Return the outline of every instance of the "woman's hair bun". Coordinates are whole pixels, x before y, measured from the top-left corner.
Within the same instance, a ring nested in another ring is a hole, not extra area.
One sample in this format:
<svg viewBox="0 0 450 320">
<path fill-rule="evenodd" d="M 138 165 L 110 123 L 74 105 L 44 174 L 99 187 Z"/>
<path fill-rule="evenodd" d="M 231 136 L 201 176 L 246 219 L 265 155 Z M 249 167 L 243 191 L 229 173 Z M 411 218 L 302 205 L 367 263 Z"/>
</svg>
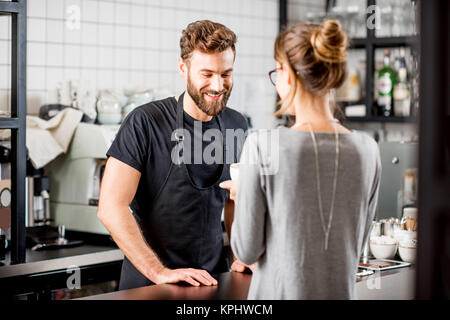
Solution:
<svg viewBox="0 0 450 320">
<path fill-rule="evenodd" d="M 319 60 L 328 63 L 341 63 L 346 62 L 348 42 L 347 36 L 339 21 L 335 20 L 327 20 L 311 31 L 311 45 L 313 49 L 315 57 Z"/>
<path fill-rule="evenodd" d="M 281 100 L 284 107 L 279 110 L 275 115 L 280 115 L 286 110 L 286 106 L 292 103 L 298 88 L 302 88 L 314 95 L 323 95 L 331 89 L 339 88 L 345 81 L 347 69 L 347 58 L 348 38 L 339 21 L 335 20 L 326 20 L 322 25 L 302 23 L 295 25 L 279 34 L 276 39 L 274 49 L 274 54 L 275 60 L 281 64 L 286 64 L 291 74 L 291 90 L 289 94 L 285 99 Z"/>
</svg>

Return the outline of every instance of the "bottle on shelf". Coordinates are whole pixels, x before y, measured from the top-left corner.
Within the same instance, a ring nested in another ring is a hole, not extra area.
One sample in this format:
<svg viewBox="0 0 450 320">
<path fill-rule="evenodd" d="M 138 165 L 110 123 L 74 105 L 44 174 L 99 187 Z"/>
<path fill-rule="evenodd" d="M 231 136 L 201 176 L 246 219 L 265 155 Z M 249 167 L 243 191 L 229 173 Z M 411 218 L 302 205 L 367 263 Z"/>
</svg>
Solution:
<svg viewBox="0 0 450 320">
<path fill-rule="evenodd" d="M 405 117 L 409 117 L 411 113 L 411 102 L 410 85 L 408 80 L 408 76 L 406 63 L 405 58 L 405 50 L 402 48 L 400 51 L 400 56 L 398 59 L 398 82 L 394 86 L 394 110 L 395 116 Z"/>
<path fill-rule="evenodd" d="M 409 168 L 405 170 L 403 177 L 403 207 L 414 206 L 414 208 L 417 204 L 417 168 Z"/>
<path fill-rule="evenodd" d="M 401 50 L 404 50 L 404 48 L 400 49 L 397 48 L 397 49 L 392 50 L 392 55 L 394 62 L 394 70 L 397 74 L 398 76 L 399 69 L 400 71 L 401 63 Z"/>
<path fill-rule="evenodd" d="M 393 95 L 394 87 L 397 81 L 396 72 L 392 68 L 390 62 L 390 50 L 385 50 L 384 53 L 383 63 L 384 65 L 382 69 L 378 73 L 377 80 L 378 96 L 377 103 L 378 105 L 377 114 L 381 116 L 389 117 L 394 116 L 394 103 Z"/>
<path fill-rule="evenodd" d="M 340 88 L 336 89 L 336 100 L 338 101 L 353 102 L 357 102 L 361 100 L 361 90 L 359 76 L 358 71 L 355 67 L 350 65 L 348 68 L 348 74 L 346 79 L 344 83 Z"/>
<path fill-rule="evenodd" d="M 417 227 L 417 187 L 418 183 L 417 172 L 417 168 L 409 168 L 405 170 L 403 178 L 403 194 L 402 219 L 405 224 L 404 226 L 406 230 L 416 231 Z"/>
<path fill-rule="evenodd" d="M 418 116 L 419 110 L 419 69 L 418 57 L 412 54 L 411 54 L 409 58 L 411 66 L 411 81 L 410 79 L 411 85 L 411 112 L 412 116 Z"/>
<path fill-rule="evenodd" d="M 401 217 L 404 214 L 405 208 L 417 207 L 417 184 L 418 186 L 417 177 L 417 168 L 407 168 L 403 174 L 402 180 L 401 187 L 397 194 L 397 215 Z"/>
</svg>

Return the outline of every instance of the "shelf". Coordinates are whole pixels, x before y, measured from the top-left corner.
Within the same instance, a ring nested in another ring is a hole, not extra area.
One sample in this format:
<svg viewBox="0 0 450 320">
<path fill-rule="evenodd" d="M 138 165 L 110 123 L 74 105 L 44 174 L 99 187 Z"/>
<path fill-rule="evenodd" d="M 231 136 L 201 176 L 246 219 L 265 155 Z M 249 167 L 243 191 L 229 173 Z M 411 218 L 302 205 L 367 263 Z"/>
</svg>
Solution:
<svg viewBox="0 0 450 320">
<path fill-rule="evenodd" d="M 0 118 L 0 130 L 5 129 L 15 129 L 19 128 L 19 119 L 17 118 Z"/>
<path fill-rule="evenodd" d="M 347 107 L 348 106 L 358 105 L 362 105 L 366 104 L 366 100 L 364 98 L 357 101 L 352 101 L 344 100 L 336 101 L 336 105 L 338 105 L 343 108 Z"/>
<path fill-rule="evenodd" d="M 366 105 L 366 112 L 367 116 L 357 117 L 348 117 L 345 121 L 354 122 L 407 123 L 413 123 L 417 121 L 417 117 L 392 117 L 372 116 L 376 102 L 374 98 L 375 51 L 380 48 L 399 47 L 410 47 L 412 51 L 417 51 L 419 44 L 419 35 L 388 37 L 376 37 L 376 30 L 366 25 L 366 37 L 360 38 L 350 38 L 349 43 L 349 50 L 364 50 L 366 63 L 365 70 L 365 89 L 364 98 L 357 102 L 341 101 L 336 101 L 336 104 L 344 109 L 348 106 L 361 104 Z M 280 0 L 284 5 L 280 7 L 280 29 L 287 24 L 287 13 L 286 0 Z M 326 1 L 325 12 L 328 12 L 331 7 L 335 5 L 333 1 Z M 365 0 L 367 7 L 376 6 L 377 0 Z M 372 14 L 367 12 L 367 19 Z"/>
<path fill-rule="evenodd" d="M 389 123 L 413 123 L 417 121 L 417 117 L 391 117 L 371 116 L 367 116 L 365 117 L 346 117 L 345 120 L 349 122 L 370 122 Z"/>
<path fill-rule="evenodd" d="M 413 46 L 417 44 L 418 42 L 418 37 L 414 36 L 406 36 L 402 37 L 383 37 L 377 38 L 376 36 L 373 40 L 374 46 L 378 48 L 386 47 L 407 46 Z"/>
<path fill-rule="evenodd" d="M 350 49 L 362 49 L 366 47 L 370 43 L 376 48 L 390 47 L 405 46 L 415 46 L 418 42 L 418 36 L 403 36 L 401 37 L 382 37 L 376 38 L 378 37 L 370 38 L 352 38 L 350 41 Z"/>
<path fill-rule="evenodd" d="M 16 2 L 4 1 L 0 1 L 0 15 L 2 14 L 15 13 L 21 13 L 24 7 L 22 2 Z"/>
<path fill-rule="evenodd" d="M 364 49 L 366 46 L 368 42 L 368 39 L 366 38 L 354 38 L 350 39 L 350 49 Z"/>
<path fill-rule="evenodd" d="M 349 122 L 376 122 L 385 123 L 389 122 L 394 123 L 413 123 L 417 121 L 417 117 L 412 116 L 410 117 L 387 117 L 370 115 L 368 116 L 345 116 L 345 120 Z M 354 102 L 346 101 L 341 101 L 336 103 L 341 107 L 343 112 L 345 113 L 345 108 L 349 106 L 358 105 L 365 105 L 367 101 L 363 100 L 358 101 Z M 372 107 L 376 109 L 376 106 Z"/>
</svg>

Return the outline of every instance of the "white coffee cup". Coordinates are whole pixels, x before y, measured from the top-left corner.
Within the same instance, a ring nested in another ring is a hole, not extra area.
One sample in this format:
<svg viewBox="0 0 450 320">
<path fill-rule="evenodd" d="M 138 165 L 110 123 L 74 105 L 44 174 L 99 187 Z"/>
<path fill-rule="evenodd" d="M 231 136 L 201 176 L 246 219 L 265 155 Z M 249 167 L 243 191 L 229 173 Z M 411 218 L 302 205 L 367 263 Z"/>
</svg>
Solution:
<svg viewBox="0 0 450 320">
<path fill-rule="evenodd" d="M 232 180 L 238 180 L 239 174 L 239 163 L 234 163 L 230 165 L 230 175 Z"/>
</svg>

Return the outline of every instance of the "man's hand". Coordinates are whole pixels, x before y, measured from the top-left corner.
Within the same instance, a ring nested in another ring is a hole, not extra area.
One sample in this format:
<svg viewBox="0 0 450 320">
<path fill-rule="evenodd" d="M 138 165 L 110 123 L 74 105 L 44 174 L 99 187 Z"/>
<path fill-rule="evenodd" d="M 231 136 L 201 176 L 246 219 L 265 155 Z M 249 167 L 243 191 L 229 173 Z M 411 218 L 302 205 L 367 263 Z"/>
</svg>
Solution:
<svg viewBox="0 0 450 320">
<path fill-rule="evenodd" d="M 226 180 L 228 181 L 224 181 L 218 185 L 220 186 L 218 187 L 229 190 L 230 195 L 230 199 L 234 201 L 236 196 L 237 185 L 237 181 L 233 180 Z"/>
<path fill-rule="evenodd" d="M 231 267 L 231 270 L 237 272 L 244 272 L 246 268 L 250 269 L 253 273 L 255 266 L 255 264 L 249 265 L 247 265 L 240 261 L 236 259 L 233 263 Z"/>
<path fill-rule="evenodd" d="M 181 281 L 185 281 L 193 286 L 199 286 L 200 284 L 208 286 L 214 285 L 218 284 L 217 280 L 212 277 L 207 271 L 199 269 L 187 268 L 177 269 L 173 269 L 165 268 L 160 271 L 156 277 L 155 284 L 170 283 L 176 283 Z"/>
</svg>

